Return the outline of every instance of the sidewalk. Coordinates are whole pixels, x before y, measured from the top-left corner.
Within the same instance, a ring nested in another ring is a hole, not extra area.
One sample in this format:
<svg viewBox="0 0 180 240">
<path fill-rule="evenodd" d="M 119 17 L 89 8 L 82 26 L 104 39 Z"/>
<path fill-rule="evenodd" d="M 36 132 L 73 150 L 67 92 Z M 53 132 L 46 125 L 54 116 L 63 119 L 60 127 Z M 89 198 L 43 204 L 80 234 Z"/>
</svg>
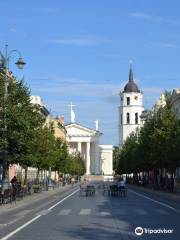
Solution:
<svg viewBox="0 0 180 240">
<path fill-rule="evenodd" d="M 38 202 L 40 200 L 45 199 L 49 197 L 60 193 L 64 193 L 70 189 L 72 189 L 78 186 L 77 184 L 73 186 L 75 187 L 70 186 L 72 185 L 61 186 L 51 190 L 45 191 L 43 191 L 39 193 L 33 193 L 32 195 L 28 195 L 26 196 L 21 200 L 13 201 L 12 203 L 4 204 L 0 205 L 0 214 L 5 212 L 9 212 L 16 209 L 27 206 L 32 203 Z"/>
<path fill-rule="evenodd" d="M 180 193 L 178 192 L 172 192 L 174 193 L 167 192 L 160 190 L 155 190 L 148 188 L 140 186 L 129 184 L 128 185 L 128 186 L 130 189 L 137 190 L 145 192 L 150 193 L 157 196 L 169 198 L 169 199 L 177 201 L 179 200 L 180 202 Z"/>
</svg>

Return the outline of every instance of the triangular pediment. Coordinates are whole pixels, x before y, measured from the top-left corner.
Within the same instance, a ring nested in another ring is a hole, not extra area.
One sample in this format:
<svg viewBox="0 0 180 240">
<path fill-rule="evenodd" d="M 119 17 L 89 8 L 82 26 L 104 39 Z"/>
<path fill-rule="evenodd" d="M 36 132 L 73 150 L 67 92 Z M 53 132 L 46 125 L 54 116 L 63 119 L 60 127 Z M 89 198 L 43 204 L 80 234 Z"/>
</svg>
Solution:
<svg viewBox="0 0 180 240">
<path fill-rule="evenodd" d="M 99 132 L 93 129 L 88 128 L 83 126 L 79 124 L 73 123 L 69 124 L 65 126 L 67 132 L 67 136 L 94 136 L 98 134 Z"/>
</svg>

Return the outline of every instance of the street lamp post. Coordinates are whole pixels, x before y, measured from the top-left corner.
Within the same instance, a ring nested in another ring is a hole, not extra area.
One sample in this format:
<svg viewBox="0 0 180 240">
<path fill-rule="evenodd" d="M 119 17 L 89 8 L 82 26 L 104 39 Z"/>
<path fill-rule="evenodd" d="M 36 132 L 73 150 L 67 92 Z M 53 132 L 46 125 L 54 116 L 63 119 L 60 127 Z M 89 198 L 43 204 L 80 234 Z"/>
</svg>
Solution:
<svg viewBox="0 0 180 240">
<path fill-rule="evenodd" d="M 2 186 L 3 190 L 8 189 L 9 184 L 8 179 L 8 151 L 7 132 L 7 114 L 6 105 L 8 93 L 8 81 L 9 67 L 9 63 L 11 56 L 11 54 L 15 52 L 18 53 L 19 57 L 16 63 L 15 63 L 19 69 L 23 69 L 24 65 L 26 64 L 23 60 L 21 56 L 21 53 L 17 50 L 10 50 L 12 51 L 8 52 L 8 45 L 5 45 L 5 52 L 3 55 L 0 51 L 1 59 L 1 67 L 4 71 L 4 119 L 3 117 L 4 123 L 4 127 L 3 136 L 4 140 L 3 157 L 3 162 L 2 181 Z"/>
</svg>

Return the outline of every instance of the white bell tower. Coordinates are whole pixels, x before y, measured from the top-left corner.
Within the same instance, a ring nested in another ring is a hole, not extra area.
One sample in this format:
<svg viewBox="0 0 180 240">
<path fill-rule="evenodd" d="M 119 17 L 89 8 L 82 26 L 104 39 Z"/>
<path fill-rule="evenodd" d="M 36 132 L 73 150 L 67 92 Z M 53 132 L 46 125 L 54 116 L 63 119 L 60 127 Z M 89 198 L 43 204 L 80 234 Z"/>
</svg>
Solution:
<svg viewBox="0 0 180 240">
<path fill-rule="evenodd" d="M 143 109 L 144 111 L 143 104 L 143 93 L 141 92 L 136 84 L 133 79 L 133 75 L 132 64 L 130 66 L 129 76 L 129 80 L 127 84 L 125 85 L 124 90 L 120 93 L 120 97 L 119 118 L 119 145 L 122 146 L 127 137 L 134 131 L 136 130 L 136 128 L 141 126 L 142 124 L 140 118 L 140 114 L 141 116 Z"/>
</svg>

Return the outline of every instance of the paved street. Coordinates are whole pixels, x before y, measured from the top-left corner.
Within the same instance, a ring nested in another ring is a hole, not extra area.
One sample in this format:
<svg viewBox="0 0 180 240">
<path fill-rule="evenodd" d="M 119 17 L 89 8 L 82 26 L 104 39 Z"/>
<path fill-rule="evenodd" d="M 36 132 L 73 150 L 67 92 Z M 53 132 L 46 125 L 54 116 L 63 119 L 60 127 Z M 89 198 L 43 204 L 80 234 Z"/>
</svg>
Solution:
<svg viewBox="0 0 180 240">
<path fill-rule="evenodd" d="M 23 1 L 1 0 L 0 57 L 0 240 L 155 240 L 180 240 L 180 69 L 179 65 L 180 48 L 180 1 L 107 0 L 91 1 L 39 0 Z"/>
<path fill-rule="evenodd" d="M 180 229 L 178 228 L 180 219 L 180 201 L 171 199 L 168 203 L 168 199 L 146 192 L 136 189 L 129 189 L 127 198 L 113 197 L 103 196 L 101 190 L 97 190 L 95 197 L 89 197 L 79 196 L 79 192 L 77 188 L 67 189 L 66 193 L 56 194 L 44 202 L 35 205 L 29 205 L 20 210 L 14 212 L 10 214 L 11 218 L 7 219 L 6 225 L 1 224 L 0 231 L 0 236 L 2 240 L 8 239 L 17 240 L 36 240 L 42 239 L 53 240 L 58 239 L 65 240 L 80 239 L 84 240 L 97 239 L 135 239 L 139 238 L 144 239 L 179 239 L 178 234 L 180 235 Z M 173 233 L 163 234 L 144 234 L 138 237 L 134 233 L 135 227 L 140 227 L 150 229 L 173 229 Z M 4 213 L 4 218 L 0 220 L 2 222 L 8 214 Z"/>
</svg>

